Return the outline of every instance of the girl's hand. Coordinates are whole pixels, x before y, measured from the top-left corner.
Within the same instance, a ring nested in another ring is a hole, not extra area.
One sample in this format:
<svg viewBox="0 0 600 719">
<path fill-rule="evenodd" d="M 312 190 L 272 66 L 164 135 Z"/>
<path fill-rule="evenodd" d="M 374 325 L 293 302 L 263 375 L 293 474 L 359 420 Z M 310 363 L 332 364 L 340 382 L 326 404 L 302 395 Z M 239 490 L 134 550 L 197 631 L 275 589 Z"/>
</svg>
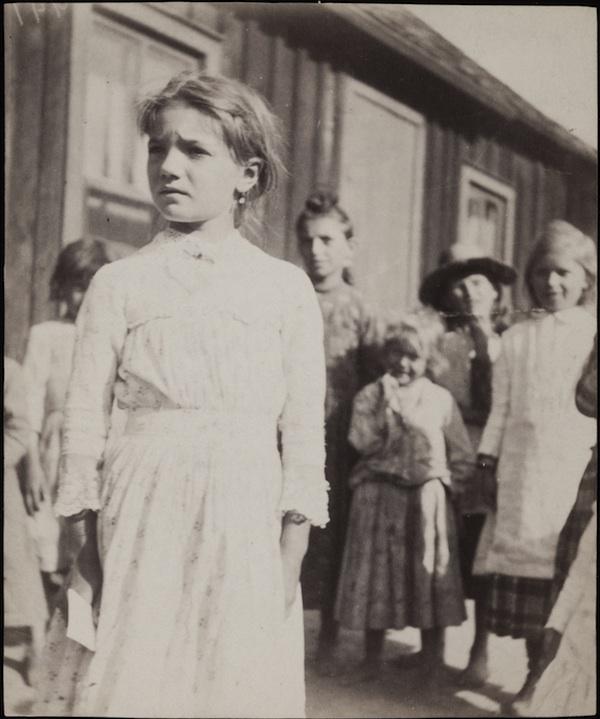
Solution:
<svg viewBox="0 0 600 719">
<path fill-rule="evenodd" d="M 45 474 L 38 457 L 36 454 L 30 453 L 26 460 L 22 489 L 23 497 L 27 513 L 32 516 L 35 512 L 39 510 L 40 506 L 47 494 L 46 479 Z"/>
<path fill-rule="evenodd" d="M 310 524 L 306 518 L 295 512 L 289 512 L 284 516 L 282 533 L 280 541 L 282 564 L 285 608 L 284 610 L 286 619 L 290 616 L 297 596 L 302 561 L 307 550 L 310 528 Z"/>
</svg>

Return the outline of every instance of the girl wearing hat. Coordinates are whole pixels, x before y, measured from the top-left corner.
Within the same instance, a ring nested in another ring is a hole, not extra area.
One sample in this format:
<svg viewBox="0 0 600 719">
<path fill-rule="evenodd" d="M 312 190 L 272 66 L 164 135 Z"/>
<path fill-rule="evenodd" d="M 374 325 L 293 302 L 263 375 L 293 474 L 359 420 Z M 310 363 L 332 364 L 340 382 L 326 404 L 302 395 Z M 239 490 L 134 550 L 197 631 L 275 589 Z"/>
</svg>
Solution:
<svg viewBox="0 0 600 719">
<path fill-rule="evenodd" d="M 490 409 L 492 365 L 500 351 L 500 334 L 506 327 L 505 312 L 502 306 L 503 287 L 511 285 L 516 280 L 516 271 L 511 267 L 483 254 L 475 244 L 459 242 L 450 247 L 441 266 L 425 278 L 420 290 L 420 298 L 423 303 L 433 307 L 445 317 L 447 330 L 442 340 L 441 351 L 447 361 L 446 368 L 440 372 L 437 381 L 449 390 L 457 402 L 466 425 L 473 447 L 477 448 Z M 462 521 L 460 544 L 460 556 L 465 595 L 475 602 L 475 635 L 468 666 L 463 675 L 463 682 L 482 684 L 488 676 L 487 659 L 488 634 L 483 623 L 483 608 L 487 584 L 485 577 L 473 577 L 472 572 L 473 560 L 487 509 L 472 482 L 461 499 Z"/>
</svg>

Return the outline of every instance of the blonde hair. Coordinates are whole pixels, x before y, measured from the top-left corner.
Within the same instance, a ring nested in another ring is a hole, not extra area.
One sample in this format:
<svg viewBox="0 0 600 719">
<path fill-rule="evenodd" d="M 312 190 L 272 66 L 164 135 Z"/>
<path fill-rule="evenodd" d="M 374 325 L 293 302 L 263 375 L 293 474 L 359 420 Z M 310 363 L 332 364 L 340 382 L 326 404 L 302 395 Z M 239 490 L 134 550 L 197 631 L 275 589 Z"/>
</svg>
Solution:
<svg viewBox="0 0 600 719">
<path fill-rule="evenodd" d="M 422 307 L 414 310 L 404 315 L 388 319 L 384 336 L 384 355 L 390 345 L 406 340 L 412 344 L 416 344 L 422 354 L 426 359 L 426 376 L 435 381 L 446 368 L 448 364 L 441 351 L 441 341 L 445 331 L 445 326 L 438 312 L 428 307 Z"/>
<path fill-rule="evenodd" d="M 572 257 L 584 270 L 587 281 L 587 287 L 583 292 L 578 304 L 583 305 L 594 304 L 596 295 L 597 267 L 597 251 L 594 241 L 565 220 L 554 220 L 549 222 L 539 236 L 529 256 L 526 267 L 524 277 L 526 287 L 531 298 L 535 305 L 539 305 L 539 301 L 535 294 L 532 281 L 533 272 L 540 259 L 555 250 L 569 251 Z"/>
<path fill-rule="evenodd" d="M 236 225 L 240 224 L 244 211 L 255 206 L 259 198 L 276 187 L 285 170 L 281 157 L 281 135 L 278 119 L 269 108 L 267 102 L 255 91 L 243 83 L 221 76 L 185 71 L 174 76 L 161 91 L 143 99 L 138 105 L 137 119 L 139 131 L 149 134 L 156 125 L 161 111 L 174 103 L 181 102 L 211 117 L 218 122 L 223 134 L 223 138 L 237 162 L 242 165 L 254 156 L 262 161 L 256 184 L 245 194 L 245 204 L 236 205 Z"/>
</svg>

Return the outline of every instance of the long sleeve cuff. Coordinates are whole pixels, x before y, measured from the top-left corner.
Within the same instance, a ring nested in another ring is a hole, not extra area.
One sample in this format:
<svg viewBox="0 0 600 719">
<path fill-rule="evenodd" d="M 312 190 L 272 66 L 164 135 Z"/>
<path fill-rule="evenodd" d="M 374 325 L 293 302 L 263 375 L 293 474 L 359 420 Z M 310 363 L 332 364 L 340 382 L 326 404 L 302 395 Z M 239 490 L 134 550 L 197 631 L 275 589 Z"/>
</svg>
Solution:
<svg viewBox="0 0 600 719">
<path fill-rule="evenodd" d="M 285 470 L 283 490 L 279 505 L 282 515 L 293 510 L 303 515 L 315 526 L 324 527 L 329 522 L 328 505 L 328 497 L 329 485 L 325 479 L 322 468 L 315 467 L 306 465 L 305 467 Z"/>
<path fill-rule="evenodd" d="M 59 516 L 73 516 L 85 510 L 100 511 L 100 481 L 97 462 L 94 458 L 75 455 L 67 455 L 62 458 L 58 496 L 54 508 L 55 513 Z"/>
</svg>

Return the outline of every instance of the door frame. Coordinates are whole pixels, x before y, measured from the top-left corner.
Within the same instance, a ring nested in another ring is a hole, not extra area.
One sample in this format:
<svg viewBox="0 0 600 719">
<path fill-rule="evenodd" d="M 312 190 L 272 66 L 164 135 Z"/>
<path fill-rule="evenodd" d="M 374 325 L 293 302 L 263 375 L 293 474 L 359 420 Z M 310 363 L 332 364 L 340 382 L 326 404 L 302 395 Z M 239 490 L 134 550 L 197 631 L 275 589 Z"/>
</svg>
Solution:
<svg viewBox="0 0 600 719">
<path fill-rule="evenodd" d="M 339 176 L 338 186 L 340 197 L 344 197 L 344 179 L 347 175 L 347 169 L 352 161 L 352 148 L 347 136 L 347 127 L 348 119 L 353 109 L 352 104 L 354 96 L 361 96 L 376 104 L 414 126 L 415 130 L 415 151 L 413 157 L 414 194 L 411 211 L 407 253 L 408 261 L 405 298 L 408 307 L 417 303 L 420 281 L 422 236 L 426 125 L 426 121 L 424 116 L 395 99 L 348 75 L 342 75 L 340 86 L 340 107 Z"/>
</svg>

